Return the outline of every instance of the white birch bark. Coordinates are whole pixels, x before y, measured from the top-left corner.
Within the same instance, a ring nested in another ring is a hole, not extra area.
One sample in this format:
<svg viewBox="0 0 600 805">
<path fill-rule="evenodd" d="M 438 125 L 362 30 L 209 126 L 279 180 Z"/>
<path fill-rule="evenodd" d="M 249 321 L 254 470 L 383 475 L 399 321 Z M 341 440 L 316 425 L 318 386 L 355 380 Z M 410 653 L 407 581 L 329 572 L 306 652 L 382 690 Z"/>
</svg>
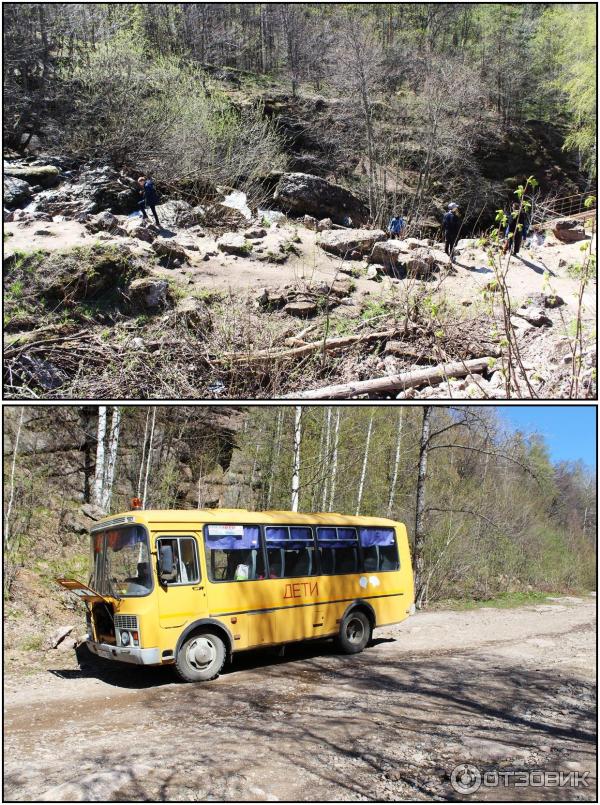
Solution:
<svg viewBox="0 0 600 805">
<path fill-rule="evenodd" d="M 364 458 L 363 462 L 358 494 L 356 513 L 357 517 L 359 515 L 363 492 L 369 453 L 369 448 L 371 436 L 373 420 L 373 412 L 371 414 L 368 427 Z"/>
<path fill-rule="evenodd" d="M 326 511 L 329 484 L 330 482 L 330 470 L 329 466 L 331 433 L 331 407 L 327 407 L 326 431 L 325 442 L 325 449 L 324 454 L 325 458 L 324 463 L 324 474 L 323 491 L 321 511 Z"/>
<path fill-rule="evenodd" d="M 146 508 L 147 496 L 148 479 L 152 456 L 153 438 L 155 426 L 156 412 L 156 406 L 154 406 L 153 411 L 149 442 L 147 454 L 146 467 L 142 500 L 142 509 Z"/>
<path fill-rule="evenodd" d="M 137 488 L 137 497 L 141 499 L 142 489 L 142 481 L 144 466 L 146 455 L 146 443 L 147 439 L 148 429 L 150 414 L 150 409 L 148 406 L 147 411 L 144 434 L 143 443 L 143 447 L 142 458 L 140 463 L 140 467 Z"/>
<path fill-rule="evenodd" d="M 295 413 L 294 440 L 294 452 L 292 482 L 291 510 L 297 513 L 299 502 L 300 475 L 301 461 L 301 452 L 302 414 L 302 406 L 295 406 Z"/>
<path fill-rule="evenodd" d="M 336 411 L 336 420 L 334 434 L 334 441 L 332 462 L 331 483 L 328 510 L 333 511 L 335 492 L 337 474 L 338 454 L 339 437 L 340 415 L 340 410 L 339 407 Z"/>
<path fill-rule="evenodd" d="M 10 549 L 10 519 L 14 498 L 14 484 L 16 465 L 16 461 L 25 408 L 22 405 L 15 441 L 11 468 L 10 483 L 10 491 L 8 504 L 5 516 L 4 539 L 5 550 L 8 552 Z"/>
<path fill-rule="evenodd" d="M 105 449 L 106 421 L 107 417 L 106 410 L 106 406 L 99 406 L 98 411 L 97 436 L 96 462 L 95 469 L 93 502 L 102 509 L 103 495 L 103 488 L 105 473 Z"/>
<path fill-rule="evenodd" d="M 269 481 L 266 508 L 270 510 L 276 471 L 279 463 L 279 457 L 281 449 L 281 443 L 283 419 L 284 408 L 282 407 L 278 409 L 277 419 L 277 423 L 275 441 L 275 451 L 273 459 Z"/>
<path fill-rule="evenodd" d="M 108 446 L 108 455 L 105 464 L 105 474 L 102 493 L 102 508 L 104 512 L 108 513 L 110 509 L 114 479 L 115 469 L 118 451 L 118 445 L 120 432 L 121 410 L 119 406 L 115 406 L 112 411 L 111 424 Z"/>
<path fill-rule="evenodd" d="M 404 408 L 400 406 L 399 413 L 395 458 L 392 482 L 391 483 L 387 511 L 387 516 L 390 517 L 391 515 L 397 482 L 402 438 L 403 412 Z"/>
</svg>

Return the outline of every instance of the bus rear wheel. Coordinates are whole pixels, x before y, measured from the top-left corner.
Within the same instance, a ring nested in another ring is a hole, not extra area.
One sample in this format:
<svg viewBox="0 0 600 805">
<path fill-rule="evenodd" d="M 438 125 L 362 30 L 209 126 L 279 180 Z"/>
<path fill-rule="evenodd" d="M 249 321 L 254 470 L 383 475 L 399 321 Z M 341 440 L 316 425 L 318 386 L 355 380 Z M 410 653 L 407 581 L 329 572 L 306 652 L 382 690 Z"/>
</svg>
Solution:
<svg viewBox="0 0 600 805">
<path fill-rule="evenodd" d="M 217 677 L 223 667 L 226 656 L 226 649 L 223 640 L 212 632 L 203 632 L 193 634 L 185 640 L 178 653 L 175 664 L 175 671 L 181 679 L 187 682 L 208 681 Z"/>
<path fill-rule="evenodd" d="M 349 613 L 342 621 L 336 643 L 343 653 L 350 654 L 354 654 L 363 651 L 370 639 L 372 630 L 369 620 L 365 614 L 358 609 Z"/>
</svg>

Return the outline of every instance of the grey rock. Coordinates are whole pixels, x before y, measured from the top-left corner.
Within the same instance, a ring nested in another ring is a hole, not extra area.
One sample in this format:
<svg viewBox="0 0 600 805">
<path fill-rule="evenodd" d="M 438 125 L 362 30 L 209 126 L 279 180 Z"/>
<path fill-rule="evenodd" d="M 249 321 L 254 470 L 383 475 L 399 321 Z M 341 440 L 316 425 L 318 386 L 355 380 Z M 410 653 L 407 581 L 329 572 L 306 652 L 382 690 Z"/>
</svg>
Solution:
<svg viewBox="0 0 600 805">
<path fill-rule="evenodd" d="M 229 232 L 222 235 L 217 241 L 217 246 L 220 251 L 227 254 L 244 256 L 248 255 L 252 248 L 252 244 L 247 241 L 242 234 L 234 233 Z"/>
<path fill-rule="evenodd" d="M 179 319 L 184 321 L 189 328 L 204 334 L 209 333 L 212 329 L 212 319 L 210 311 L 207 305 L 200 300 L 193 297 L 186 297 L 177 304 L 173 314 Z"/>
<path fill-rule="evenodd" d="M 159 236 L 155 238 L 152 244 L 152 248 L 157 255 L 168 259 L 170 263 L 175 260 L 183 262 L 187 262 L 187 256 L 185 251 L 179 243 L 172 239 Z"/>
<path fill-rule="evenodd" d="M 284 173 L 279 180 L 274 193 L 274 199 L 283 209 L 302 214 L 307 214 L 318 219 L 330 217 L 334 223 L 342 224 L 349 215 L 356 224 L 360 225 L 368 219 L 368 210 L 365 204 L 350 191 L 338 185 L 332 183 L 320 177 L 304 173 Z"/>
<path fill-rule="evenodd" d="M 140 278 L 133 281 L 129 286 L 128 291 L 128 295 L 133 305 L 141 310 L 153 312 L 164 309 L 170 305 L 169 287 L 167 280 L 162 280 L 150 278 Z"/>
<path fill-rule="evenodd" d="M 375 244 L 380 241 L 384 241 L 386 237 L 382 230 L 353 229 L 351 230 L 330 230 L 321 233 L 317 241 L 319 246 L 325 251 L 345 257 L 358 253 L 358 257 L 371 253 Z"/>
<path fill-rule="evenodd" d="M 317 226 L 317 232 L 323 232 L 331 229 L 333 225 L 333 222 L 331 218 L 327 217 L 322 219 L 318 221 Z"/>
<path fill-rule="evenodd" d="M 32 164 L 23 166 L 13 166 L 5 167 L 4 171 L 4 175 L 26 181 L 29 185 L 38 185 L 40 189 L 54 186 L 58 183 L 60 171 L 56 166 L 46 165 L 37 166 Z"/>
<path fill-rule="evenodd" d="M 51 634 L 46 642 L 45 647 L 48 649 L 55 649 L 75 628 L 74 624 L 70 626 L 63 626 L 56 630 Z"/>
<path fill-rule="evenodd" d="M 30 185 L 25 181 L 16 177 L 5 176 L 3 180 L 3 194 L 4 204 L 9 207 L 16 206 L 32 197 L 32 193 Z"/>
<path fill-rule="evenodd" d="M 544 312 L 541 308 L 534 306 L 523 306 L 515 311 L 515 316 L 525 319 L 527 322 L 536 327 L 545 326 L 552 326 L 552 321 Z"/>
</svg>

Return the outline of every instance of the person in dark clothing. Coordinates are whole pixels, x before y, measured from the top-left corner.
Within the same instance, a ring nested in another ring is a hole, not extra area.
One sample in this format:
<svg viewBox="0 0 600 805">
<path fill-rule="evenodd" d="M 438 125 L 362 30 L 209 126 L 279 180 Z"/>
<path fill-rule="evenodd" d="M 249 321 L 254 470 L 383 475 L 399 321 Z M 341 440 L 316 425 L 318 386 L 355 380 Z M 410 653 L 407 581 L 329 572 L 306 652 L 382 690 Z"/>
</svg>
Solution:
<svg viewBox="0 0 600 805">
<path fill-rule="evenodd" d="M 442 226 L 445 240 L 445 253 L 450 256 L 451 261 L 453 261 L 453 252 L 460 230 L 462 223 L 459 212 L 457 203 L 449 203 L 448 209 L 443 218 Z"/>
<path fill-rule="evenodd" d="M 156 206 L 158 202 L 158 195 L 155 188 L 153 180 L 151 177 L 140 176 L 138 180 L 138 184 L 140 187 L 140 193 L 143 197 L 141 201 L 138 204 L 144 219 L 148 218 L 146 211 L 148 207 L 152 210 L 157 226 L 160 226 L 156 210 Z"/>
<path fill-rule="evenodd" d="M 505 234 L 507 238 L 505 249 L 505 253 L 509 251 L 516 256 L 519 252 L 523 239 L 527 235 L 529 223 L 526 211 L 518 202 L 513 202 L 512 209 L 508 217 L 508 221 Z"/>
</svg>

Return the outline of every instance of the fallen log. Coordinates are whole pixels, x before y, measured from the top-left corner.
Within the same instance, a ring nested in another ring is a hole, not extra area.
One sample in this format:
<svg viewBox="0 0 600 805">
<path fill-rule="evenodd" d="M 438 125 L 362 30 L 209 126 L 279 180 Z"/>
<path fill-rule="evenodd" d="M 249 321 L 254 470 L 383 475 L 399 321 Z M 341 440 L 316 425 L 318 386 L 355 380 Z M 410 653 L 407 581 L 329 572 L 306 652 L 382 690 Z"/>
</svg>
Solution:
<svg viewBox="0 0 600 805">
<path fill-rule="evenodd" d="M 251 364 L 299 357 L 303 357 L 314 352 L 323 351 L 333 351 L 353 345 L 392 337 L 397 334 L 397 330 L 393 329 L 374 333 L 339 337 L 310 343 L 290 349 L 277 351 L 265 349 L 252 353 L 227 352 L 218 357 L 218 362 L 224 362 L 236 364 Z"/>
<path fill-rule="evenodd" d="M 492 357 L 485 357 L 459 362 L 453 362 L 374 379 L 324 387 L 294 394 L 284 395 L 283 399 L 346 399 L 365 394 L 377 394 L 395 391 L 400 391 L 426 384 L 434 384 L 451 377 L 456 378 L 483 371 L 489 367 Z"/>
</svg>

